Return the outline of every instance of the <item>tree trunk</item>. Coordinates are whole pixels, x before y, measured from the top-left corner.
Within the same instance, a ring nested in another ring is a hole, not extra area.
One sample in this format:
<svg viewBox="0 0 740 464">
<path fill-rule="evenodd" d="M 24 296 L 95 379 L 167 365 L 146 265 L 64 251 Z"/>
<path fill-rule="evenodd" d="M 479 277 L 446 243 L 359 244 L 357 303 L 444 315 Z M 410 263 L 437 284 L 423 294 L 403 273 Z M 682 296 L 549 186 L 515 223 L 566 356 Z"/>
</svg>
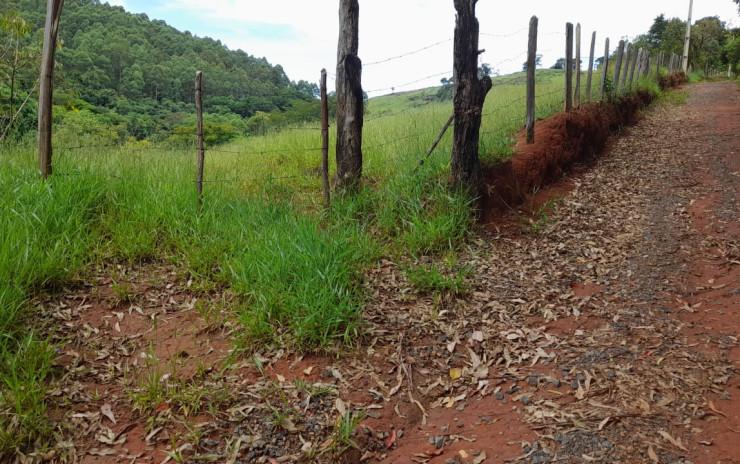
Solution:
<svg viewBox="0 0 740 464">
<path fill-rule="evenodd" d="M 44 36 L 39 88 L 38 117 L 38 150 L 39 170 L 45 180 L 52 172 L 52 102 L 54 59 L 55 55 L 59 22 L 64 0 L 48 0 Z"/>
<path fill-rule="evenodd" d="M 358 45 L 359 5 L 357 0 L 340 0 L 339 18 L 340 26 L 338 47 L 336 89 L 337 105 L 336 113 L 337 131 L 336 158 L 337 165 L 336 180 L 337 188 L 345 190 L 355 190 L 359 185 L 362 174 L 362 149 L 363 105 L 363 93 L 361 83 L 362 64 L 358 56 Z"/>
<path fill-rule="evenodd" d="M 453 179 L 453 188 L 477 195 L 481 192 L 482 176 L 478 152 L 479 148 L 479 135 L 482 116 L 482 109 L 486 95 L 492 86 L 490 78 L 486 76 L 482 79 L 478 79 L 479 25 L 475 15 L 475 6 L 478 0 L 453 0 L 457 14 L 454 38 L 454 69 L 453 73 L 454 87 L 454 130 L 451 160 L 451 172 Z"/>
</svg>

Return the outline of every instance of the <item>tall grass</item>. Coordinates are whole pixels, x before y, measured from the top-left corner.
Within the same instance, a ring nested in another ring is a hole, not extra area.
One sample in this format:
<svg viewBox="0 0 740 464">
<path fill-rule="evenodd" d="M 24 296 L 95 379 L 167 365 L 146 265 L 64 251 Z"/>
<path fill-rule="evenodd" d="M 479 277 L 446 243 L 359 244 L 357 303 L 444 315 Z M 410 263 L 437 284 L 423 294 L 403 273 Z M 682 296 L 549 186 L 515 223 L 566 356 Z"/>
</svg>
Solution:
<svg viewBox="0 0 740 464">
<path fill-rule="evenodd" d="M 45 395 L 53 358 L 51 347 L 27 323 L 30 317 L 26 302 L 29 297 L 43 289 L 57 286 L 70 280 L 88 263 L 88 256 L 95 245 L 97 235 L 95 223 L 99 220 L 105 189 L 103 182 L 95 179 L 55 177 L 44 183 L 39 181 L 35 172 L 23 163 L 9 163 L 6 156 L 4 168 L 0 172 L 0 284 L 0 423 L 0 456 L 13 450 L 27 448 L 41 436 L 47 436 L 50 430 L 46 416 Z"/>
</svg>

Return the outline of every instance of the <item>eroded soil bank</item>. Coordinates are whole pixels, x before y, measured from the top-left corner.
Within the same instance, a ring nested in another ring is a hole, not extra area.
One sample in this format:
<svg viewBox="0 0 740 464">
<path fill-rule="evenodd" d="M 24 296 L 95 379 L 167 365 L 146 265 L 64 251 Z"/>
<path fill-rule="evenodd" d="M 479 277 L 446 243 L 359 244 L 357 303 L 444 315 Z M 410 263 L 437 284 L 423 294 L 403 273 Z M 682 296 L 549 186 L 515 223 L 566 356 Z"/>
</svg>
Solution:
<svg viewBox="0 0 740 464">
<path fill-rule="evenodd" d="M 527 145 L 525 130 L 520 131 L 514 147 L 515 153 L 511 160 L 492 167 L 484 168 L 484 189 L 481 207 L 484 221 L 489 222 L 502 213 L 523 203 L 539 189 L 558 181 L 576 162 L 592 160 L 599 156 L 612 136 L 624 128 L 633 125 L 637 120 L 639 110 L 653 102 L 653 95 L 643 89 L 617 100 L 583 104 L 569 113 L 561 113 L 535 123 L 535 142 Z M 664 89 L 674 88 L 687 81 L 683 73 L 663 77 L 659 85 Z"/>
</svg>

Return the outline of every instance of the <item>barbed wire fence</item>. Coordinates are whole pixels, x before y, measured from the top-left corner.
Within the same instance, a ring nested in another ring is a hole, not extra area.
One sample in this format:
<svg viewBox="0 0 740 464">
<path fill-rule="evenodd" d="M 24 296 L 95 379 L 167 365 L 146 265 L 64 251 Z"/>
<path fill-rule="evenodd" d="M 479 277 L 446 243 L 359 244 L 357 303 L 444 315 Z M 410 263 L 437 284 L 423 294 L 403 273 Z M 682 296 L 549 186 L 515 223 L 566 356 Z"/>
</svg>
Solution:
<svg viewBox="0 0 740 464">
<path fill-rule="evenodd" d="M 322 153 L 328 148 L 322 145 L 321 132 L 327 128 L 310 121 L 303 124 L 282 126 L 279 130 L 292 134 L 283 138 L 291 143 L 276 142 L 281 138 L 250 137 L 242 143 L 223 146 L 204 146 L 205 169 L 197 169 L 204 177 L 193 177 L 196 144 L 184 147 L 79 143 L 75 145 L 53 147 L 62 157 L 76 158 L 81 167 L 56 174 L 68 176 L 96 176 L 125 181 L 118 168 L 102 169 L 104 162 L 98 162 L 98 171 L 93 171 L 91 160 L 115 155 L 118 163 L 136 165 L 140 176 L 153 183 L 212 185 L 235 184 L 263 186 L 277 181 L 302 179 L 309 189 L 319 193 L 321 184 L 320 162 Z M 400 96 L 435 80 L 444 84 L 422 94 L 411 103 L 401 108 L 375 108 L 372 99 L 364 121 L 368 136 L 364 138 L 363 148 L 368 165 L 375 169 L 393 163 L 394 167 L 417 166 L 407 171 L 414 173 L 432 154 L 452 121 L 451 95 L 440 95 L 446 86 L 452 86 L 453 70 L 447 69 L 428 72 L 366 91 L 369 96 L 391 94 Z M 491 88 L 481 115 L 480 146 L 484 154 L 505 155 L 509 153 L 516 133 L 533 121 L 560 111 L 574 98 L 560 83 L 560 71 L 548 71 L 535 67 L 531 83 L 527 74 L 516 73 L 497 77 L 497 70 L 513 63 L 522 63 L 524 71 L 533 54 L 560 53 L 554 49 L 533 49 L 527 42 L 527 31 L 532 34 L 531 27 L 504 34 L 480 33 L 482 47 L 495 49 L 498 41 L 522 36 L 521 46 L 511 51 L 509 55 L 487 65 L 494 75 Z M 599 73 L 608 78 L 595 77 L 596 84 L 587 91 L 586 102 L 594 97 L 605 98 L 623 94 L 632 88 L 634 79 L 651 75 L 651 60 L 655 61 L 656 70 L 667 66 L 669 72 L 676 71 L 675 59 L 666 60 L 663 55 L 652 58 L 645 50 L 622 57 L 624 47 L 618 47 L 615 65 L 610 63 L 608 40 L 603 57 L 590 56 L 589 64 L 600 58 Z M 406 52 L 387 57 L 370 60 L 363 67 L 388 67 L 451 43 L 454 39 L 446 38 Z M 534 115 L 527 115 L 528 84 L 533 86 L 539 81 L 535 94 Z M 154 172 L 151 168 L 159 157 L 174 163 L 170 168 Z M 566 55 L 565 66 L 576 69 L 579 79 L 582 72 L 580 61 Z M 549 31 L 539 35 L 569 39 L 567 31 L 557 32 Z M 427 110 L 430 122 L 421 125 L 419 114 Z M 279 175 L 274 175 L 268 167 L 286 167 L 289 163 L 293 169 L 278 169 Z M 598 81 L 609 82 L 610 77 L 612 88 L 599 88 Z M 625 74 L 620 76 L 620 62 L 625 64 Z M 328 80 L 335 81 L 337 76 L 327 72 Z M 610 64 L 614 77 L 609 76 Z M 582 103 L 576 100 L 575 107 Z"/>
</svg>

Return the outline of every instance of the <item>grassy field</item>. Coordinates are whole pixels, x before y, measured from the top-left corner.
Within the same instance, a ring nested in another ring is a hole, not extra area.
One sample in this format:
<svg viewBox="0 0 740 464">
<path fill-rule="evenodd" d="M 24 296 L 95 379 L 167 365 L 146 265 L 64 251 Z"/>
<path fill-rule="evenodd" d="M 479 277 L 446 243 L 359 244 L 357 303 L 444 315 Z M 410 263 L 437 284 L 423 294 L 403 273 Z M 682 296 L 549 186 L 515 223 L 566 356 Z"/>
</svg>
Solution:
<svg viewBox="0 0 740 464">
<path fill-rule="evenodd" d="M 424 280 L 432 277 L 412 265 L 414 257 L 454 250 L 471 230 L 471 199 L 450 194 L 447 186 L 451 131 L 421 169 L 413 172 L 452 111 L 451 103 L 433 101 L 436 88 L 379 97 L 369 102 L 363 136 L 365 187 L 354 197 L 334 197 L 330 211 L 320 207 L 320 133 L 315 124 L 238 140 L 206 152 L 204 208 L 199 212 L 195 206 L 195 152 L 154 147 L 146 144 L 114 148 L 97 146 L 80 137 L 55 140 L 55 174 L 43 183 L 36 172 L 34 147 L 21 145 L 0 147 L 0 378 L 5 385 L 0 394 L 0 453 L 24 448 L 52 431 L 46 419 L 44 396 L 51 383 L 54 348 L 31 328 L 40 313 L 31 305 L 35 298 L 81 280 L 96 262 L 177 261 L 200 289 L 229 288 L 239 297 L 234 319 L 239 321 L 238 348 L 249 350 L 258 344 L 275 343 L 300 351 L 323 351 L 354 344 L 362 336 L 362 309 L 367 297 L 362 285 L 364 271 L 384 256 L 409 264 L 409 275 Z M 487 164 L 511 155 L 515 134 L 524 124 L 525 90 L 521 74 L 496 78 L 483 112 L 481 156 Z M 562 109 L 562 70 L 538 72 L 537 115 L 541 119 Z"/>
</svg>

